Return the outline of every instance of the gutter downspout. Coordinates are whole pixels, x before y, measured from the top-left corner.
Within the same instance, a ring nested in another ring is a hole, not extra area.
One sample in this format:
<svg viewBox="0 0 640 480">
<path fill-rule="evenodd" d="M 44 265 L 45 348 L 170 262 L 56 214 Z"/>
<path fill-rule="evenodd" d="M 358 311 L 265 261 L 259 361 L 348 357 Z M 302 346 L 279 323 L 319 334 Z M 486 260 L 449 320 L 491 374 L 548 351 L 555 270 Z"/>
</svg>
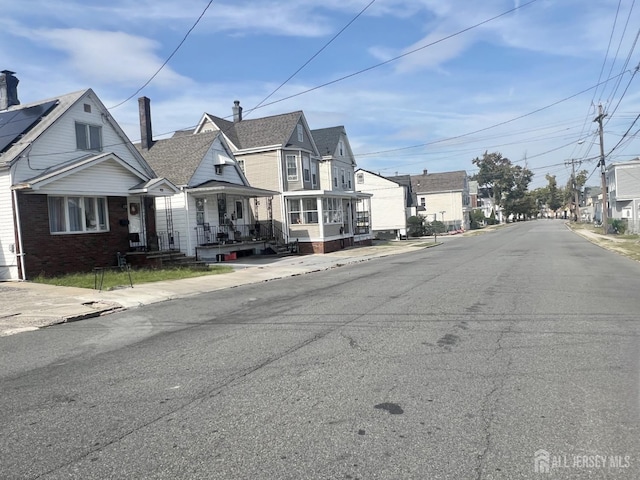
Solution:
<svg viewBox="0 0 640 480">
<path fill-rule="evenodd" d="M 17 191 L 13 190 L 14 207 L 13 209 L 14 211 L 16 227 L 18 239 L 18 247 L 19 253 L 16 253 L 20 260 L 20 276 L 23 277 L 18 279 L 22 280 L 27 280 L 26 276 L 25 267 L 22 236 L 19 210 L 18 203 Z"/>
</svg>

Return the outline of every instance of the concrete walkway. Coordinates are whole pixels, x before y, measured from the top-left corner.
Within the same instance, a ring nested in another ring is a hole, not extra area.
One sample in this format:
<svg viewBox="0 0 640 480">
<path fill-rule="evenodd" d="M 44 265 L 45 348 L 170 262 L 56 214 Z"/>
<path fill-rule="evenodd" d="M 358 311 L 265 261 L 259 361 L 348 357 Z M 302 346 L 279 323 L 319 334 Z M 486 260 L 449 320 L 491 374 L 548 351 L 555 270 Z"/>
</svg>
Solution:
<svg viewBox="0 0 640 480">
<path fill-rule="evenodd" d="M 179 280 L 165 281 L 136 285 L 132 288 L 124 288 L 102 292 L 83 288 L 62 287 L 26 282 L 0 282 L 0 337 L 62 323 L 75 321 L 150 304 L 238 286 L 268 281 L 285 277 L 310 273 L 392 255 L 396 255 L 434 246 L 433 237 L 366 247 L 355 247 L 327 254 L 284 257 L 249 257 L 224 264 L 234 267 L 234 273 L 203 276 Z M 442 237 L 446 241 L 458 237 Z"/>
</svg>

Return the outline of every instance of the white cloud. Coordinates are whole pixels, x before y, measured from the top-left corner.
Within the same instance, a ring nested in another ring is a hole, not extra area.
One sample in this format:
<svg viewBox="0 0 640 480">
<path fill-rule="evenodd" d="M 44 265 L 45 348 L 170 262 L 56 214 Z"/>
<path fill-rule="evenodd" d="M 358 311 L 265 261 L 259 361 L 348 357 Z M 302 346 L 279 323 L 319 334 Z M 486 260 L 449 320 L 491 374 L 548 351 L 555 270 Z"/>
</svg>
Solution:
<svg viewBox="0 0 640 480">
<path fill-rule="evenodd" d="M 140 85 L 150 78 L 162 64 L 162 59 L 153 52 L 159 48 L 159 44 L 152 40 L 122 32 L 97 31 L 73 28 L 69 29 L 35 30 L 29 33 L 30 37 L 41 42 L 46 42 L 46 46 L 64 53 L 66 66 L 75 74 L 94 85 L 108 83 L 131 87 Z M 174 71 L 166 65 L 154 80 L 154 85 L 164 87 L 188 80 Z"/>
</svg>

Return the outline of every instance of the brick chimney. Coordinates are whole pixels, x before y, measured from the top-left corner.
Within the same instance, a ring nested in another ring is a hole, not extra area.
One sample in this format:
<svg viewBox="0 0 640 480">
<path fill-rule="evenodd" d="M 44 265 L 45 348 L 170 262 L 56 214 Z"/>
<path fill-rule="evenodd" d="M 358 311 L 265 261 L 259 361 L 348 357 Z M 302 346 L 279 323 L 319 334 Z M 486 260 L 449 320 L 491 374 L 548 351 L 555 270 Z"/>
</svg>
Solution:
<svg viewBox="0 0 640 480">
<path fill-rule="evenodd" d="M 141 137 L 141 145 L 142 149 L 147 150 L 153 145 L 151 118 L 150 109 L 150 99 L 145 96 L 138 98 L 139 106 L 139 113 Z"/>
<path fill-rule="evenodd" d="M 234 102 L 234 106 L 232 107 L 233 115 L 233 119 L 234 123 L 236 123 L 242 121 L 242 108 L 240 105 L 240 101 L 236 100 Z"/>
<path fill-rule="evenodd" d="M 14 72 L 7 70 L 2 70 L 0 77 L 0 111 L 5 110 L 12 106 L 20 104 L 17 93 L 17 88 L 19 81 L 14 75 Z"/>
</svg>

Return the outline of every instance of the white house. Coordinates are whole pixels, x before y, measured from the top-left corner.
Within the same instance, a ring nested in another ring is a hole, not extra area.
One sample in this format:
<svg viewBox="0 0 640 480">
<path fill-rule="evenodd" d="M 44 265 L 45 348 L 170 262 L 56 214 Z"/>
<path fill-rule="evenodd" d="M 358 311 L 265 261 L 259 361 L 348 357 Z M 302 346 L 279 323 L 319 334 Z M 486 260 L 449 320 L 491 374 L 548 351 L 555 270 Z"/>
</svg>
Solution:
<svg viewBox="0 0 640 480">
<path fill-rule="evenodd" d="M 357 191 L 371 194 L 372 230 L 375 236 L 400 239 L 407 236 L 407 219 L 412 213 L 412 203 L 410 176 L 385 177 L 364 169 L 356 169 L 355 174 Z"/>
<path fill-rule="evenodd" d="M 608 192 L 608 217 L 614 219 L 626 219 L 629 233 L 640 233 L 640 157 L 627 162 L 617 162 L 609 164 L 606 169 L 606 181 Z"/>
</svg>

